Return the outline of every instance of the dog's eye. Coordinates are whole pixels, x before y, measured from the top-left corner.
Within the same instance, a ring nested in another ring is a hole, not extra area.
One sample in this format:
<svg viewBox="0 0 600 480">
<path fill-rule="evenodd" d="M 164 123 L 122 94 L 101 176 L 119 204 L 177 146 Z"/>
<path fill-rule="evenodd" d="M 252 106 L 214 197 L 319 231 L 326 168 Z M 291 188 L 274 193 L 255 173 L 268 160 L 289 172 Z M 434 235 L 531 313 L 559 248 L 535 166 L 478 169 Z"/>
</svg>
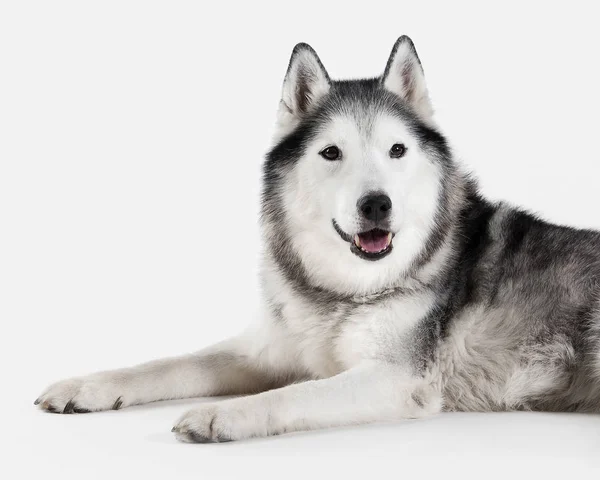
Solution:
<svg viewBox="0 0 600 480">
<path fill-rule="evenodd" d="M 407 149 L 406 148 L 404 144 L 399 144 L 397 143 L 392 146 L 389 153 L 391 158 L 399 158 L 405 155 Z"/>
<path fill-rule="evenodd" d="M 340 159 L 341 157 L 341 151 L 335 146 L 331 146 L 326 148 L 320 152 L 320 155 L 324 158 L 331 161 Z"/>
</svg>

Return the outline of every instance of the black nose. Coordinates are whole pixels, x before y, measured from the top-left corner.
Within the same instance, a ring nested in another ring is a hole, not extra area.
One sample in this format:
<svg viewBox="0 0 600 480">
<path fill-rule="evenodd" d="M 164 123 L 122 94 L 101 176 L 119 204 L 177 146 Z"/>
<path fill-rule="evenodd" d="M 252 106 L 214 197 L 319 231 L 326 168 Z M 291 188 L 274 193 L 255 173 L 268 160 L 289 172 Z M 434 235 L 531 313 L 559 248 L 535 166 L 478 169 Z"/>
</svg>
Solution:
<svg viewBox="0 0 600 480">
<path fill-rule="evenodd" d="M 379 193 L 375 193 L 373 194 L 368 194 L 361 198 L 358 203 L 358 210 L 362 213 L 363 217 L 374 222 L 377 222 L 385 219 L 389 216 L 392 206 L 391 200 L 387 195 Z"/>
</svg>

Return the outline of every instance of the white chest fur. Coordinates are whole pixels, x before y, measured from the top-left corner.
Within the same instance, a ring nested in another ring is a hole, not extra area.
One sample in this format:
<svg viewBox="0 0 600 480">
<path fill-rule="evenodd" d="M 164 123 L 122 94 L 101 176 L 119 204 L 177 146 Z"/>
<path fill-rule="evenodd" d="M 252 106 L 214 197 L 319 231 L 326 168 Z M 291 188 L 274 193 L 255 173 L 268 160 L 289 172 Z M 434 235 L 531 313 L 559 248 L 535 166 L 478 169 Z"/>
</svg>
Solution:
<svg viewBox="0 0 600 480">
<path fill-rule="evenodd" d="M 329 377 L 357 365 L 362 361 L 378 359 L 400 363 L 407 360 L 410 349 L 409 340 L 409 333 L 416 323 L 426 315 L 434 301 L 433 295 L 426 291 L 403 294 L 397 292 L 384 299 L 373 303 L 357 301 L 326 304 L 311 304 L 310 299 L 287 292 L 283 289 L 269 301 L 278 305 L 278 318 L 270 318 L 270 327 L 278 337 L 282 356 L 295 359 L 309 375 L 318 378 Z"/>
</svg>

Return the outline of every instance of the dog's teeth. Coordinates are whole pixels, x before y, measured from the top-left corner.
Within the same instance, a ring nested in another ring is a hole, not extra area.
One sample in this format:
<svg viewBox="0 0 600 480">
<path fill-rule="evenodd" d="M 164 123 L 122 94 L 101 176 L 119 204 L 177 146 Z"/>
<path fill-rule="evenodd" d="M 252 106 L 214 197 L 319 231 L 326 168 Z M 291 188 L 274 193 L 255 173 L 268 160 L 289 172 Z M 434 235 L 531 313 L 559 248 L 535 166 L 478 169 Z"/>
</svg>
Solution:
<svg viewBox="0 0 600 480">
<path fill-rule="evenodd" d="M 390 245 L 392 241 L 392 232 L 390 232 L 388 233 L 387 244 Z"/>
<path fill-rule="evenodd" d="M 361 246 L 360 242 L 360 238 L 358 234 L 354 236 L 354 241 L 356 245 L 356 246 L 360 247 Z"/>
</svg>

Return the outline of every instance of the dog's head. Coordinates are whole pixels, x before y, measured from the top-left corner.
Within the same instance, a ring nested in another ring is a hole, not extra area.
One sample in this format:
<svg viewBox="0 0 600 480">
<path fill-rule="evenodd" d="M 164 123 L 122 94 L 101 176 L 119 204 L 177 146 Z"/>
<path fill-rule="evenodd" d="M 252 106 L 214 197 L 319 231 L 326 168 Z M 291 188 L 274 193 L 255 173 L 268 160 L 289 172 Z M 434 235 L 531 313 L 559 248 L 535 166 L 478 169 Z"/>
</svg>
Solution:
<svg viewBox="0 0 600 480">
<path fill-rule="evenodd" d="M 433 113 L 421 65 L 412 41 L 402 36 L 395 44 L 382 77 L 364 80 L 332 81 L 314 50 L 304 43 L 294 48 L 283 87 L 275 145 L 268 154 L 264 169 L 263 224 L 270 253 L 289 280 L 346 293 L 370 292 L 389 286 L 421 258 L 430 255 L 447 209 L 448 188 L 454 168 L 445 139 L 435 128 L 432 117 Z"/>
</svg>

